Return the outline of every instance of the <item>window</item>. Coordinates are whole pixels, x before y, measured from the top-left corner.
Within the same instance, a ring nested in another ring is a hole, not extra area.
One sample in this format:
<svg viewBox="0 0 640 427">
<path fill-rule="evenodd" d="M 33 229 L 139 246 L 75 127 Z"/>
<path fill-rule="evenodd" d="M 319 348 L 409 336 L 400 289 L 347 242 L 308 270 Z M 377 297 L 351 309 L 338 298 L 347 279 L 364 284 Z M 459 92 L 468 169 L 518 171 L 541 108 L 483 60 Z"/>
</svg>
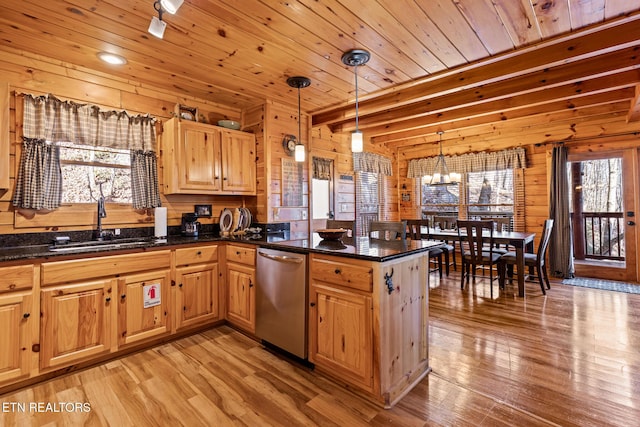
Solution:
<svg viewBox="0 0 640 427">
<path fill-rule="evenodd" d="M 68 204 L 75 203 L 95 203 L 102 194 L 106 202 L 117 203 L 132 203 L 131 180 L 131 156 L 129 150 L 122 149 L 100 148 L 70 144 L 60 144 L 60 161 L 62 176 L 62 203 Z"/>
<path fill-rule="evenodd" d="M 379 178 L 380 174 L 369 172 L 356 172 L 356 228 L 358 236 L 364 236 L 368 235 L 369 222 L 373 221 L 377 221 L 379 217 Z"/>
<path fill-rule="evenodd" d="M 512 169 L 482 172 L 471 172 L 462 175 L 463 183 L 456 185 L 433 186 L 421 181 L 421 200 L 422 211 L 424 217 L 443 214 L 465 218 L 477 218 L 497 216 L 512 216 L 514 211 L 514 198 L 515 194 L 513 173 Z M 465 212 L 464 216 L 458 212 Z"/>
<path fill-rule="evenodd" d="M 513 170 L 509 169 L 484 172 L 474 172 L 466 174 L 467 180 L 467 193 L 468 214 L 471 218 L 476 214 L 501 216 L 506 213 L 513 214 L 514 197 Z"/>
</svg>

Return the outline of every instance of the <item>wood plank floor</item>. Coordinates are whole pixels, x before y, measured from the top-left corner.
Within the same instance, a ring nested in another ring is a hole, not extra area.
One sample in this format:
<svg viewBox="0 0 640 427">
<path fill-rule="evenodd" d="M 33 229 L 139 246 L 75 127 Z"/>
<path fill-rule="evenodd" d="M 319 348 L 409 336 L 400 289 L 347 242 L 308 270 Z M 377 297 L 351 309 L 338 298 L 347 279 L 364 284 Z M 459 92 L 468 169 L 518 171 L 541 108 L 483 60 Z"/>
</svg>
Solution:
<svg viewBox="0 0 640 427">
<path fill-rule="evenodd" d="M 459 276 L 454 273 L 442 282 L 433 273 L 430 294 L 430 363 L 434 371 L 395 407 L 387 411 L 356 397 L 325 378 L 263 349 L 258 343 L 227 327 L 217 328 L 0 397 L 0 404 L 25 403 L 28 411 L 0 412 L 0 425 L 5 426 L 299 426 L 640 426 L 640 296 L 568 286 L 555 282 L 545 298 L 536 283 L 527 283 L 527 298 L 517 298 L 514 285 L 501 292 L 494 288 L 494 300 L 490 300 L 487 279 L 460 291 Z M 29 402 L 57 403 L 62 402 L 89 403 L 89 412 L 29 412 Z"/>
</svg>

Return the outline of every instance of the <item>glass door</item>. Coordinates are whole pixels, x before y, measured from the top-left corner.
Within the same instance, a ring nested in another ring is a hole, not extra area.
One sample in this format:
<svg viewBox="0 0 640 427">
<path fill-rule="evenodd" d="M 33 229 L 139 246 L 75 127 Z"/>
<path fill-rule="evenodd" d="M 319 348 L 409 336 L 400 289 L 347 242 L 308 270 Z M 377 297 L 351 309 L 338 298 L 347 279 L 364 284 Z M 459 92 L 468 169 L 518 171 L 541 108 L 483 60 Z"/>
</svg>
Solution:
<svg viewBox="0 0 640 427">
<path fill-rule="evenodd" d="M 636 265 L 635 198 L 633 182 L 633 169 L 634 154 L 632 150 L 605 153 L 599 152 L 570 154 L 568 167 L 570 191 L 570 204 L 574 261 L 577 276 L 628 281 L 637 281 Z"/>
</svg>

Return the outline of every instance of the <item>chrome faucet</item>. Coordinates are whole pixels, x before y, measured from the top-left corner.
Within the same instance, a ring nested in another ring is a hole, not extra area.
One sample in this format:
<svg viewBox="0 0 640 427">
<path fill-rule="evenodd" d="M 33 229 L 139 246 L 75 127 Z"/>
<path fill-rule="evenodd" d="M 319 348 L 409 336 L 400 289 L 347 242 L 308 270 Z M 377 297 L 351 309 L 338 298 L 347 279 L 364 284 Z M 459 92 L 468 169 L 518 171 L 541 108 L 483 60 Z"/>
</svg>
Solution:
<svg viewBox="0 0 640 427">
<path fill-rule="evenodd" d="M 104 240 L 105 237 L 110 238 L 111 234 L 102 230 L 102 218 L 106 217 L 107 215 L 105 207 L 105 201 L 102 190 L 102 183 L 99 184 L 100 192 L 100 196 L 97 201 L 97 229 L 95 233 L 95 240 Z"/>
</svg>

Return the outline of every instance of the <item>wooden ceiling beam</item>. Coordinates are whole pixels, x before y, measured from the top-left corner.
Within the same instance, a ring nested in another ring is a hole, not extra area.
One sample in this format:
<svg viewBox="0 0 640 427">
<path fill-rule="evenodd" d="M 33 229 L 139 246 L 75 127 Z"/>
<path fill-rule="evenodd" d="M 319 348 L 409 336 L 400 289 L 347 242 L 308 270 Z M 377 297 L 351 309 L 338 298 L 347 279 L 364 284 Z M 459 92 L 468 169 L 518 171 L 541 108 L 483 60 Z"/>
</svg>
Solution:
<svg viewBox="0 0 640 427">
<path fill-rule="evenodd" d="M 635 48 L 628 48 L 623 51 L 610 53 L 578 63 L 573 63 L 486 85 L 480 88 L 467 89 L 445 96 L 392 108 L 377 113 L 369 114 L 363 113 L 359 115 L 359 127 L 363 130 L 375 126 L 388 125 L 396 121 L 404 121 L 412 118 L 446 112 L 455 109 L 465 108 L 488 103 L 495 100 L 504 99 L 512 100 L 517 97 L 527 96 L 521 99 L 522 103 L 536 103 L 539 92 L 550 91 L 556 99 L 556 89 L 565 86 L 564 97 L 586 90 L 582 86 L 594 86 L 592 81 L 600 79 L 604 88 L 609 85 L 619 86 L 619 81 L 600 77 L 622 71 L 638 69 L 639 65 Z M 355 120 L 331 126 L 333 132 L 347 132 L 355 129 Z M 635 72 L 626 83 L 634 84 L 640 80 Z M 595 86 L 590 90 L 599 90 Z M 486 111 L 492 111 L 489 106 Z"/>
<path fill-rule="evenodd" d="M 587 59 L 611 52 L 636 46 L 640 37 L 640 14 L 616 25 L 611 23 L 588 31 L 577 32 L 563 38 L 548 42 L 544 42 L 517 52 L 502 55 L 425 78 L 407 85 L 399 85 L 392 90 L 375 94 L 368 98 L 364 95 L 359 103 L 359 114 L 364 116 L 386 110 L 390 105 L 401 106 L 439 97 L 462 90 L 466 90 L 524 75 L 543 71 L 544 69 Z M 331 125 L 353 119 L 355 115 L 353 102 L 329 110 L 317 112 L 313 115 L 313 126 Z"/>
<path fill-rule="evenodd" d="M 400 139 L 386 143 L 385 146 L 392 149 L 396 149 L 419 144 L 425 141 L 438 141 L 437 131 L 444 131 L 445 141 L 453 136 L 460 138 L 473 135 L 486 133 L 497 137 L 505 133 L 505 129 L 513 127 L 520 130 L 525 123 L 531 126 L 551 125 L 556 121 L 583 119 L 589 117 L 610 115 L 618 117 L 626 115 L 628 104 L 627 100 L 618 102 L 589 106 L 573 110 L 562 110 L 526 115 L 514 118 L 507 123 L 502 121 L 467 120 L 440 126 L 431 126 L 424 129 L 426 133 L 422 134 L 412 133 L 407 133 L 404 139 Z"/>
<path fill-rule="evenodd" d="M 376 144 L 384 144 L 388 146 L 400 145 L 405 140 L 435 133 L 440 130 L 447 131 L 461 127 L 465 127 L 491 123 L 507 122 L 526 117 L 554 113 L 568 112 L 595 106 L 601 106 L 603 110 L 608 109 L 612 112 L 619 111 L 619 105 L 627 105 L 634 92 L 633 88 L 625 88 L 605 92 L 576 97 L 566 100 L 558 100 L 544 104 L 528 105 L 508 111 L 498 111 L 487 114 L 475 115 L 469 112 L 459 111 L 457 117 L 437 117 L 433 116 L 410 120 L 397 124 L 398 128 L 394 133 L 372 137 L 372 142 Z"/>
<path fill-rule="evenodd" d="M 627 122 L 636 122 L 640 120 L 640 85 L 635 86 L 635 97 L 631 100 L 631 104 L 627 118 Z"/>
<path fill-rule="evenodd" d="M 418 110 L 407 112 L 406 117 L 413 117 L 413 119 L 405 120 L 397 120 L 397 125 L 392 122 L 381 121 L 377 127 L 373 126 L 368 131 L 366 123 L 360 126 L 367 136 L 377 141 L 391 140 L 395 138 L 388 136 L 390 127 L 395 125 L 395 132 L 404 132 L 408 129 L 428 126 L 434 123 L 442 123 L 447 121 L 468 119 L 491 114 L 499 114 L 503 115 L 502 121 L 509 118 L 508 112 L 516 109 L 547 104 L 557 102 L 561 102 L 566 99 L 576 99 L 580 97 L 632 87 L 640 80 L 640 70 L 636 69 L 613 75 L 605 76 L 577 83 L 570 83 L 560 87 L 554 87 L 530 93 L 484 101 L 473 104 L 467 103 L 462 99 L 455 100 L 448 109 L 442 109 L 426 115 L 417 115 Z M 564 108 L 574 108 L 572 102 L 567 102 Z M 630 91 L 622 95 L 629 99 L 633 96 Z M 350 130 L 342 128 L 344 132 Z M 380 137 L 376 132 L 380 132 Z"/>
</svg>

